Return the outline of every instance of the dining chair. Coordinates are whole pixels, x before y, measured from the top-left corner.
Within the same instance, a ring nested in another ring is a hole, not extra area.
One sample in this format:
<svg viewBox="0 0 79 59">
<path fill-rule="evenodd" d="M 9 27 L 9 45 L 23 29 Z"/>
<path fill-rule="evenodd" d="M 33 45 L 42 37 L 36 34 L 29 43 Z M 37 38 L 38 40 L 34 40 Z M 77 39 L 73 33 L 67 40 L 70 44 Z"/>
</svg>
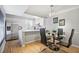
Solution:
<svg viewBox="0 0 79 59">
<path fill-rule="evenodd" d="M 60 40 L 64 39 L 63 38 L 62 34 L 63 36 L 63 29 L 62 28 L 58 28 L 58 35 L 57 39 Z"/>
<path fill-rule="evenodd" d="M 74 33 L 75 30 L 73 28 L 71 31 L 71 34 L 69 38 L 68 43 L 66 43 L 61 40 L 59 44 L 68 48 L 72 45 L 72 40 Z"/>
<path fill-rule="evenodd" d="M 47 46 L 51 46 L 50 45 L 54 43 L 49 41 L 52 39 L 51 38 L 47 36 L 46 37 L 46 33 L 45 28 L 41 28 L 40 30 L 41 42 L 42 43 Z M 50 35 L 50 33 L 47 34 Z"/>
<path fill-rule="evenodd" d="M 41 42 L 42 43 L 45 45 L 47 45 L 47 39 L 46 35 L 45 28 L 40 28 L 40 30 Z"/>
</svg>

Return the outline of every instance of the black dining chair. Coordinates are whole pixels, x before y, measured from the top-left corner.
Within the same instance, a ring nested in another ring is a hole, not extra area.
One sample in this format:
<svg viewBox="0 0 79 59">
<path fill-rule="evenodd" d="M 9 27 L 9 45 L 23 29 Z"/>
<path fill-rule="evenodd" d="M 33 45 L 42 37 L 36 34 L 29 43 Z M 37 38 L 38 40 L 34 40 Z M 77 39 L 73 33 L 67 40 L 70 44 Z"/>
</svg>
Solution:
<svg viewBox="0 0 79 59">
<path fill-rule="evenodd" d="M 40 30 L 41 42 L 42 43 L 45 45 L 47 45 L 47 39 L 46 35 L 45 28 L 40 28 Z"/>
<path fill-rule="evenodd" d="M 46 36 L 46 33 L 45 28 L 40 28 L 40 30 L 41 42 L 42 43 L 47 46 L 51 45 L 49 44 L 51 43 L 53 43 L 48 41 L 51 40 L 51 38 Z M 48 33 L 49 35 L 51 34 L 49 33 Z"/>
<path fill-rule="evenodd" d="M 62 34 L 63 36 L 63 29 L 62 28 L 58 28 L 58 38 L 56 39 L 60 40 L 64 39 L 63 38 Z"/>
<path fill-rule="evenodd" d="M 72 45 L 72 40 L 74 33 L 75 30 L 73 28 L 71 31 L 71 34 L 69 38 L 68 43 L 66 43 L 61 40 L 61 42 L 59 44 L 68 48 Z"/>
</svg>

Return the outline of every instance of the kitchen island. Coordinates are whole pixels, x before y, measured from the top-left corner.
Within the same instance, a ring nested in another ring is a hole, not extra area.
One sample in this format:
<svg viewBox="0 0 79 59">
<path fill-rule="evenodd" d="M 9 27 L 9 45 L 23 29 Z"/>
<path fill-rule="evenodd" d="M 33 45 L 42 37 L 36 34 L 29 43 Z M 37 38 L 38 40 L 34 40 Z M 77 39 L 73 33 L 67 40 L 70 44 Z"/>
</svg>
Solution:
<svg viewBox="0 0 79 59">
<path fill-rule="evenodd" d="M 25 44 L 30 43 L 35 41 L 40 40 L 40 30 L 19 30 L 19 34 L 18 32 L 19 36 L 19 40 L 22 46 L 25 46 Z"/>
</svg>

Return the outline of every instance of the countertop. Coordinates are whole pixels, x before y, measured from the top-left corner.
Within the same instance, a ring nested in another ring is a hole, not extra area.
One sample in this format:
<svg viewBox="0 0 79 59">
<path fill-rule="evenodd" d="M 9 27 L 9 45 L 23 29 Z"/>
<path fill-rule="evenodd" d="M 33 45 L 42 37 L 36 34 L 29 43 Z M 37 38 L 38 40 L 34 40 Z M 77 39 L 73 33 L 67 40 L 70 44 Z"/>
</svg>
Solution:
<svg viewBox="0 0 79 59">
<path fill-rule="evenodd" d="M 41 30 L 20 30 L 18 31 L 27 32 L 39 32 Z"/>
</svg>

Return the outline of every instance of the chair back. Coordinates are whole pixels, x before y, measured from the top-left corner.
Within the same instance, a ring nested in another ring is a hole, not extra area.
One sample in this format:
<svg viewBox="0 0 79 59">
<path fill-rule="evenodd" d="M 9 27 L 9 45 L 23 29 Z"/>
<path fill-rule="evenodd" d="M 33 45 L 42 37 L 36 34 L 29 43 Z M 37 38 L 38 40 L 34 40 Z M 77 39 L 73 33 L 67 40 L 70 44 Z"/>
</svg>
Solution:
<svg viewBox="0 0 79 59">
<path fill-rule="evenodd" d="M 63 35 L 63 29 L 62 28 L 58 28 L 58 35 Z"/>
<path fill-rule="evenodd" d="M 58 28 L 58 39 L 56 40 L 60 40 L 64 38 L 63 37 L 59 35 L 63 35 L 63 28 Z"/>
<path fill-rule="evenodd" d="M 71 34 L 69 38 L 68 44 L 67 48 L 68 47 L 72 44 L 72 40 L 74 33 L 75 30 L 73 28 L 71 31 Z"/>
<path fill-rule="evenodd" d="M 47 40 L 45 30 L 45 28 L 40 28 L 40 30 L 41 42 L 42 43 L 46 45 L 47 45 Z"/>
</svg>

